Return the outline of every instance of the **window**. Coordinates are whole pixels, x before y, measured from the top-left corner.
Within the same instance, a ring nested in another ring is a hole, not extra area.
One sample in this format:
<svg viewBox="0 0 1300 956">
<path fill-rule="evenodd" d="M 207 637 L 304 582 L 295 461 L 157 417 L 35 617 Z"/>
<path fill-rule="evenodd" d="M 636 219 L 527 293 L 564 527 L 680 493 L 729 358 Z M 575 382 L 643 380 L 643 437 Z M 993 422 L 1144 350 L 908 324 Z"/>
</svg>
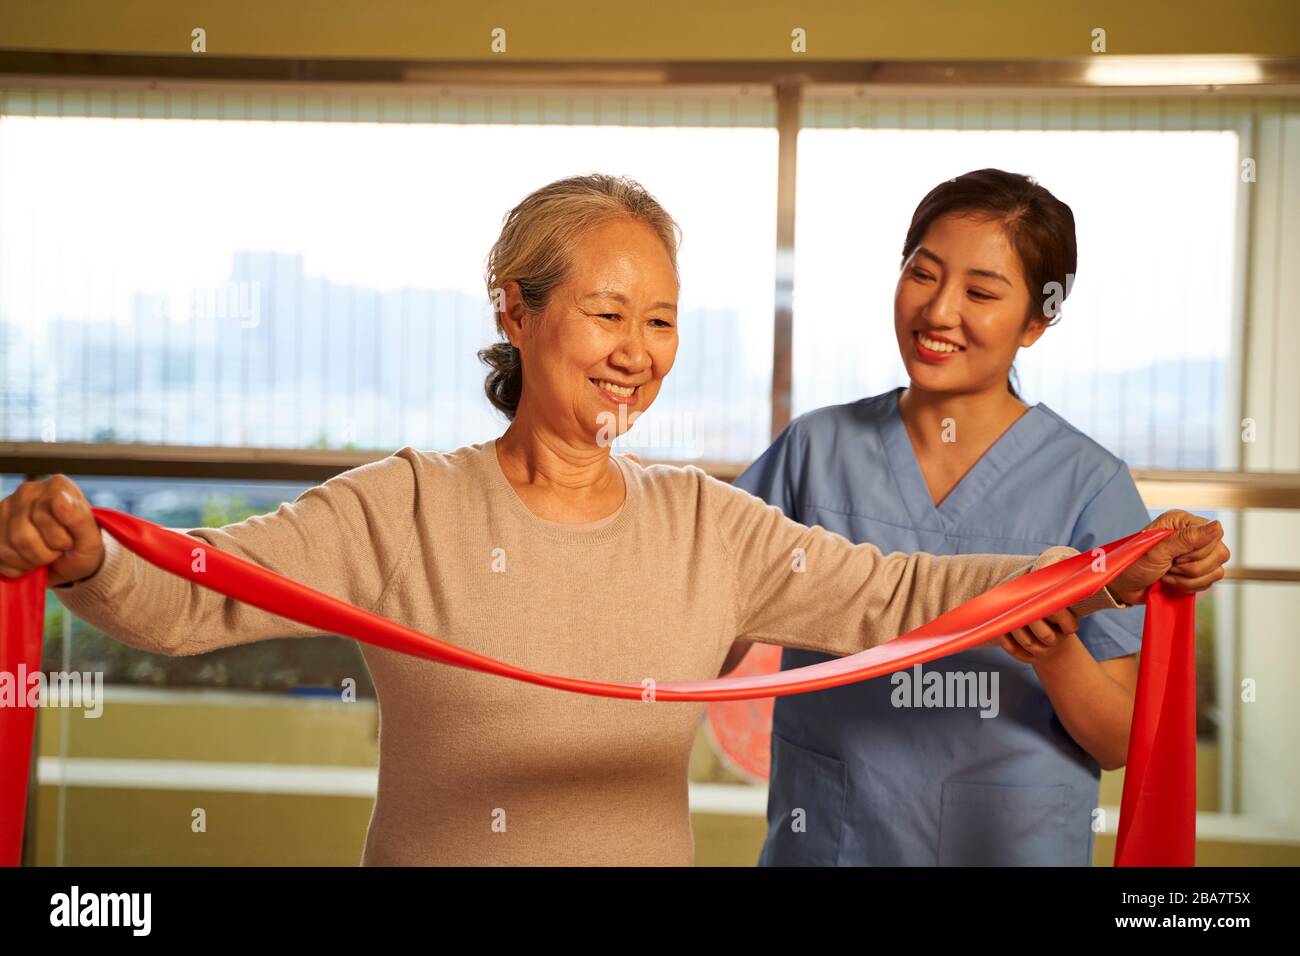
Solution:
<svg viewBox="0 0 1300 956">
<path fill-rule="evenodd" d="M 768 438 L 776 143 L 768 103 L 691 98 L 583 103 L 517 99 L 370 102 L 350 96 L 310 103 L 288 95 L 256 103 L 169 99 L 154 112 L 138 101 L 68 96 L 35 104 L 12 93 L 0 126 L 0 357 L 6 382 L 0 401 L 0 431 L 12 439 L 394 449 L 407 443 L 443 451 L 496 436 L 506 425 L 483 398 L 484 372 L 475 352 L 497 338 L 483 280 L 483 261 L 507 211 L 529 192 L 559 177 L 594 171 L 630 175 L 656 195 L 683 228 L 680 349 L 657 403 L 620 446 L 664 458 L 751 459 Z"/>
<path fill-rule="evenodd" d="M 1235 467 L 1236 430 L 1229 421 L 1228 375 L 1233 355 L 1236 191 L 1239 183 L 1238 136 L 1233 130 L 807 128 L 800 131 L 795 294 L 794 413 L 872 395 L 907 383 L 893 329 L 893 300 L 907 228 L 917 203 L 939 182 L 969 170 L 992 167 L 1031 175 L 1073 209 L 1079 250 L 1078 273 L 1060 320 L 1016 362 L 1021 394 L 1028 402 L 1042 401 L 1135 467 L 1194 469 Z M 876 122 L 902 124 L 900 117 L 877 113 Z"/>
</svg>

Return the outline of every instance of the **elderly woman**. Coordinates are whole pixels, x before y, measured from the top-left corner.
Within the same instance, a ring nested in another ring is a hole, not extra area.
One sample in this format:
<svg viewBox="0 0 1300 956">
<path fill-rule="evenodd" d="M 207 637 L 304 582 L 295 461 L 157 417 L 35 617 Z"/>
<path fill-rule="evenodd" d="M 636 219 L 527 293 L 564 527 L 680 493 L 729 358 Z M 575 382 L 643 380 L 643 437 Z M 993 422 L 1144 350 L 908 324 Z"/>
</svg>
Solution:
<svg viewBox="0 0 1300 956">
<path fill-rule="evenodd" d="M 651 405 L 674 361 L 678 338 L 676 224 L 651 196 L 628 180 L 593 174 L 559 181 L 534 192 L 509 213 L 487 261 L 487 279 L 505 341 L 485 351 L 488 397 L 511 421 L 499 438 L 443 453 L 404 447 L 389 457 L 341 474 L 267 515 L 190 535 L 387 617 L 526 668 L 596 679 L 699 680 L 719 675 L 736 641 L 746 639 L 845 655 L 887 640 L 1006 580 L 1075 552 L 1062 546 L 1036 556 L 893 554 L 788 520 L 781 511 L 692 467 L 643 466 L 609 453 L 609 422 L 624 423 Z M 379 784 L 364 851 L 364 864 L 690 864 L 694 853 L 687 798 L 687 760 L 704 705 L 637 702 L 578 696 L 364 647 L 381 713 Z M 99 534 L 84 498 L 68 478 L 26 483 L 0 505 L 0 572 L 10 576 L 47 564 L 59 600 L 74 613 L 128 644 L 161 654 L 185 655 L 308 630 L 166 574 Z M 1134 601 L 1184 553 L 1211 548 L 1222 564 L 1221 529 L 1179 512 L 1157 522 L 1179 528 L 1110 586 L 1072 609 L 1076 616 Z"/>
</svg>

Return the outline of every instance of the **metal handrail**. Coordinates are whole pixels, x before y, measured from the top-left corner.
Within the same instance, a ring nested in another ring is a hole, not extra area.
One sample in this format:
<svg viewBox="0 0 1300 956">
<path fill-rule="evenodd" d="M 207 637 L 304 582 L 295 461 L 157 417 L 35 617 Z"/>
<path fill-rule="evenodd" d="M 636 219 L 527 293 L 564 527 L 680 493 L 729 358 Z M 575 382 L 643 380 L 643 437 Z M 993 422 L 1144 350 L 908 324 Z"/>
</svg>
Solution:
<svg viewBox="0 0 1300 956">
<path fill-rule="evenodd" d="M 1145 503 L 1150 507 L 1176 507 L 1198 510 L 1270 509 L 1290 510 L 1300 508 L 1300 472 L 1194 471 L 1147 469 L 1132 469 L 1131 474 Z"/>
</svg>

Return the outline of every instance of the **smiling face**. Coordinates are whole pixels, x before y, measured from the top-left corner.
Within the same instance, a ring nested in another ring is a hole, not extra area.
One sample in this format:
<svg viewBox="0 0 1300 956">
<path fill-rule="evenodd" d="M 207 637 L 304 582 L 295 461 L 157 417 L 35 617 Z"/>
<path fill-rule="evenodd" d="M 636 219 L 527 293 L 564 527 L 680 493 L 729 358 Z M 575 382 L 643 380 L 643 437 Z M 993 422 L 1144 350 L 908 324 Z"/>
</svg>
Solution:
<svg viewBox="0 0 1300 956">
<path fill-rule="evenodd" d="M 1025 322 L 1030 309 L 1031 296 L 1018 254 L 1000 223 L 980 217 L 951 214 L 935 220 L 903 267 L 895 291 L 895 326 L 900 351 L 913 387 L 935 392 L 964 393 L 1006 389 L 1007 378 L 1018 349 L 1032 345 L 1047 326 L 1046 318 Z"/>
<path fill-rule="evenodd" d="M 588 230 L 574 246 L 569 276 L 554 290 L 542 314 L 525 316 L 516 283 L 506 283 L 506 332 L 519 350 L 524 369 L 523 390 L 517 417 L 574 442 L 606 443 L 624 432 L 651 405 L 675 359 L 678 342 L 677 317 L 678 282 L 668 251 L 653 229 L 637 220 L 621 219 Z"/>
</svg>

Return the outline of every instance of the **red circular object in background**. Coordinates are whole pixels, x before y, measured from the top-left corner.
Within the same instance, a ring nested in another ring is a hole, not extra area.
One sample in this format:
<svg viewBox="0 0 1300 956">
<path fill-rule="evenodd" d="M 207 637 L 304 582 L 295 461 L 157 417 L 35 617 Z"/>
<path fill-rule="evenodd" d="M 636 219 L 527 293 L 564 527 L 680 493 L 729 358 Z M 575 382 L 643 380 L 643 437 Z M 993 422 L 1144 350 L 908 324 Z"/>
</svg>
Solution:
<svg viewBox="0 0 1300 956">
<path fill-rule="evenodd" d="M 707 724 L 711 741 L 720 758 L 732 769 L 755 782 L 767 782 L 770 774 L 770 746 L 773 717 L 774 697 L 758 699 L 712 702 L 707 705 Z M 754 644 L 738 666 L 726 676 L 732 677 L 771 674 L 780 671 L 781 647 L 767 644 Z"/>
</svg>

